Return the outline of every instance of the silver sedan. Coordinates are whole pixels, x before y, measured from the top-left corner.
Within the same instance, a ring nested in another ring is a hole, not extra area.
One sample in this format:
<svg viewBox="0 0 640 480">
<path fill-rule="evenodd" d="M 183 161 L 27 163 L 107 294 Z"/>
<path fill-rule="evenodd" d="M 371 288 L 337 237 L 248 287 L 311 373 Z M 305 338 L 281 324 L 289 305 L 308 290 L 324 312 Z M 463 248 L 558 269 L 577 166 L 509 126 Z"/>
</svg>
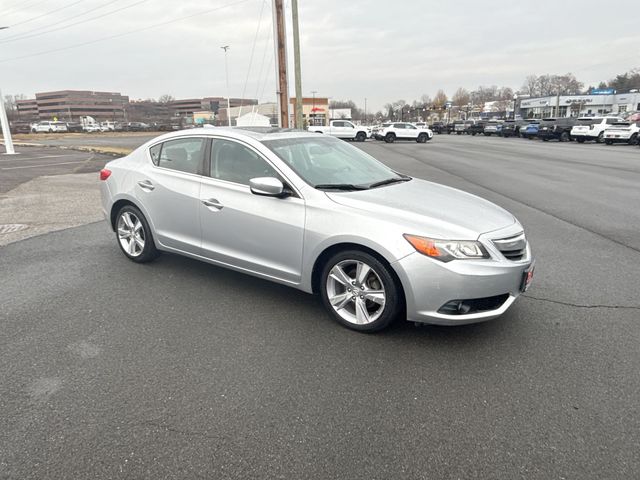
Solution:
<svg viewBox="0 0 640 480">
<path fill-rule="evenodd" d="M 396 172 L 354 146 L 328 136 L 275 129 L 204 128 L 170 133 L 152 140 L 125 157 L 112 161 L 100 173 L 103 212 L 123 253 L 134 262 L 150 262 L 162 251 L 180 254 L 318 294 L 330 315 L 341 324 L 358 331 L 378 331 L 400 317 L 416 322 L 452 325 L 479 322 L 501 316 L 533 279 L 533 258 L 521 224 L 507 211 L 474 195 Z"/>
</svg>

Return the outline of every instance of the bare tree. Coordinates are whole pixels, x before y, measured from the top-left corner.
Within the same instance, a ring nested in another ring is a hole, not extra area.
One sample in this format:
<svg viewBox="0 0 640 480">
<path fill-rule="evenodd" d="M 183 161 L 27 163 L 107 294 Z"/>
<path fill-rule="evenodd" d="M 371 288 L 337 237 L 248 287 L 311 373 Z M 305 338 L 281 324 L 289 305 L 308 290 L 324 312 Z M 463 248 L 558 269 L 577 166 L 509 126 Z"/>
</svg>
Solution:
<svg viewBox="0 0 640 480">
<path fill-rule="evenodd" d="M 445 104 L 448 100 L 448 98 L 444 91 L 440 88 L 433 99 L 433 106 L 437 108 L 443 108 Z"/>
<path fill-rule="evenodd" d="M 470 93 L 464 88 L 461 87 L 457 89 L 452 98 L 453 105 L 460 107 L 466 106 L 470 102 L 471 98 Z"/>
<path fill-rule="evenodd" d="M 160 96 L 158 100 L 159 103 L 163 103 L 165 104 L 174 101 L 175 99 L 172 95 L 168 94 L 164 94 Z"/>
</svg>

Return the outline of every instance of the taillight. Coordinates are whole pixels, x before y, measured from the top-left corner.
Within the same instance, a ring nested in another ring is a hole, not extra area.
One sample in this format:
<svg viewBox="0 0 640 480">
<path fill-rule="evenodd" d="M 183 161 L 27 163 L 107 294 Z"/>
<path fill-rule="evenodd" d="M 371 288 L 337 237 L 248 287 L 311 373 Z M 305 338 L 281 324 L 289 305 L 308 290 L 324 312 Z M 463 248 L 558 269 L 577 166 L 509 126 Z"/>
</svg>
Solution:
<svg viewBox="0 0 640 480">
<path fill-rule="evenodd" d="M 102 169 L 101 171 L 100 169 L 100 180 L 103 181 L 107 180 L 111 174 L 112 173 L 110 170 L 106 169 Z"/>
</svg>

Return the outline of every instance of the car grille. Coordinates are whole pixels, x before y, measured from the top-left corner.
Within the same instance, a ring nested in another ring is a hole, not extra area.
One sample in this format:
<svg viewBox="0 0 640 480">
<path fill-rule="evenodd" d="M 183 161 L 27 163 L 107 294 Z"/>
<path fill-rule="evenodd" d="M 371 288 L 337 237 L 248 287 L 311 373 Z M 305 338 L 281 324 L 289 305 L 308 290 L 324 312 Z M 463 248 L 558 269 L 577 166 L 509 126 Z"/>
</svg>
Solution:
<svg viewBox="0 0 640 480">
<path fill-rule="evenodd" d="M 517 235 L 502 239 L 491 240 L 496 247 L 506 259 L 514 261 L 522 260 L 526 254 L 527 243 L 524 232 Z"/>
</svg>

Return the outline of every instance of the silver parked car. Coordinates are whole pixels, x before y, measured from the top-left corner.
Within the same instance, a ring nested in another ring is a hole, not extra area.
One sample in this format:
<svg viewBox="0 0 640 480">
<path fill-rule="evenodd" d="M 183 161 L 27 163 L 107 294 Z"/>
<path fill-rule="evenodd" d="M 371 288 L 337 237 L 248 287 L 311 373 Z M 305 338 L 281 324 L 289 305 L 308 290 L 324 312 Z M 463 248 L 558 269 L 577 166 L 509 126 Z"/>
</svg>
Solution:
<svg viewBox="0 0 640 480">
<path fill-rule="evenodd" d="M 214 128 L 168 133 L 150 141 L 127 156 L 108 163 L 100 173 L 103 210 L 123 253 L 134 262 L 149 262 L 162 251 L 173 252 L 319 294 L 328 312 L 340 323 L 357 331 L 381 330 L 400 315 L 413 322 L 455 325 L 485 321 L 502 315 L 531 282 L 534 262 L 522 226 L 509 212 L 474 195 L 395 172 L 360 149 L 330 136 L 268 128 L 240 129 Z"/>
</svg>

